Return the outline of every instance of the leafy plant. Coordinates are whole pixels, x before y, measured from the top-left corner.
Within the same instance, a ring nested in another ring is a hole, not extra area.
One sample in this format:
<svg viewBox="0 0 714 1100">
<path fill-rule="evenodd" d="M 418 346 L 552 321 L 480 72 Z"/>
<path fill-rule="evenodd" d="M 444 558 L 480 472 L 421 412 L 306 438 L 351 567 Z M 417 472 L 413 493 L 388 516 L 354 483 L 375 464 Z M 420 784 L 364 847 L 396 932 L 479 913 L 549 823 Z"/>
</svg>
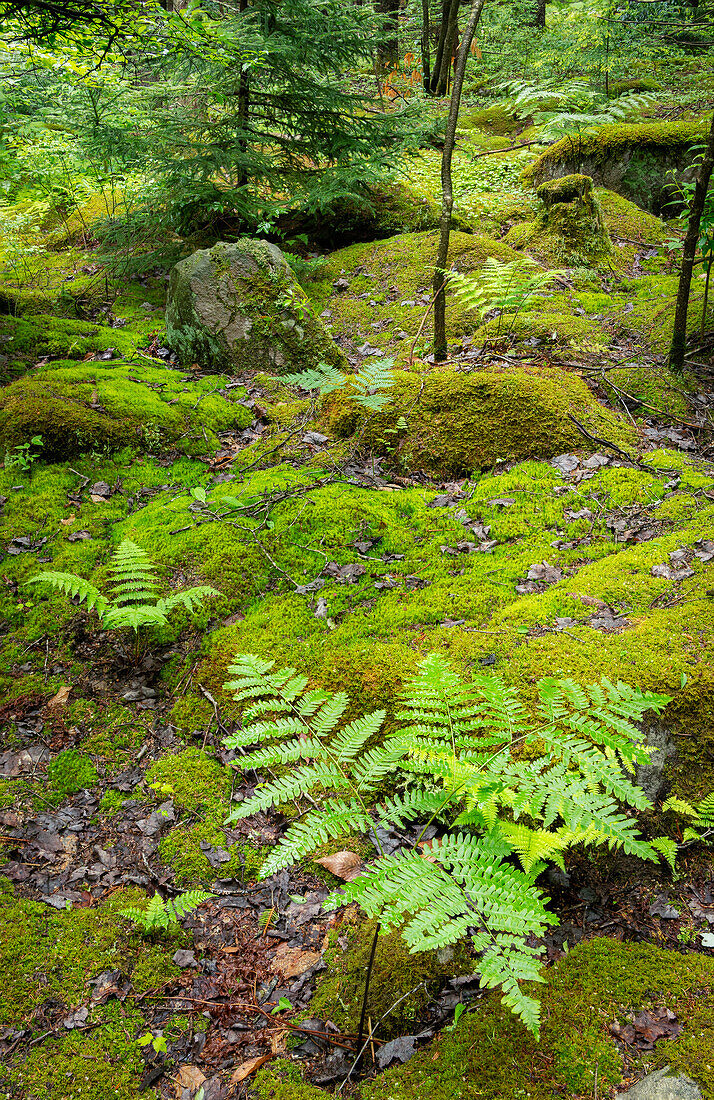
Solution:
<svg viewBox="0 0 714 1100">
<path fill-rule="evenodd" d="M 41 447 L 43 441 L 41 436 L 33 436 L 30 442 L 18 445 L 11 450 L 6 450 L 4 461 L 4 465 L 5 469 L 9 469 L 20 468 L 24 471 L 28 471 L 40 455 L 41 451 L 33 451 L 32 447 Z"/>
<path fill-rule="evenodd" d="M 562 270 L 543 270 L 529 257 L 525 256 L 509 263 L 490 257 L 486 259 L 481 270 L 476 274 L 448 273 L 448 281 L 461 305 L 468 309 L 478 310 L 482 321 L 490 311 L 499 311 L 498 335 L 501 331 L 501 316 L 513 314 L 507 333 L 511 331 L 519 313 L 529 299 L 545 289 L 556 279 L 565 275 Z"/>
<path fill-rule="evenodd" d="M 316 369 L 312 369 L 296 374 L 282 376 L 283 381 L 307 391 L 318 390 L 321 396 L 339 390 L 346 390 L 351 398 L 360 406 L 374 412 L 380 411 L 389 401 L 389 391 L 394 385 L 393 377 L 390 369 L 395 361 L 385 358 L 366 364 L 354 374 L 347 374 L 322 362 Z"/>
<path fill-rule="evenodd" d="M 583 133 L 587 130 L 608 123 L 619 122 L 641 116 L 655 104 L 657 97 L 647 91 L 622 95 L 614 101 L 595 91 L 586 81 L 574 80 L 561 83 L 556 79 L 534 83 L 511 81 L 500 86 L 509 94 L 508 109 L 517 119 L 524 120 L 532 117 L 535 126 L 539 128 L 540 137 L 544 142 L 555 141 L 572 131 Z"/>
<path fill-rule="evenodd" d="M 671 810 L 691 819 L 691 825 L 685 828 L 682 835 L 683 845 L 709 840 L 714 834 L 714 791 L 711 792 L 695 806 L 686 801 L 674 796 L 669 798 L 662 807 L 664 811 Z"/>
<path fill-rule="evenodd" d="M 186 892 L 176 898 L 165 902 L 157 892 L 150 900 L 145 910 L 134 907 L 129 907 L 119 911 L 120 915 L 134 922 L 139 928 L 142 933 L 146 935 L 177 926 L 180 920 L 215 895 L 204 891 L 195 890 Z"/>
<path fill-rule="evenodd" d="M 160 1034 L 155 1037 L 151 1031 L 147 1032 L 137 1040 L 139 1046 L 143 1048 L 150 1044 L 155 1054 L 163 1053 L 167 1053 L 167 1040 Z"/>
<path fill-rule="evenodd" d="M 76 750 L 63 750 L 49 763 L 47 774 L 48 780 L 54 792 L 60 800 L 83 789 L 93 787 L 98 781 L 98 774 L 90 758 L 80 753 Z"/>
<path fill-rule="evenodd" d="M 243 729 L 224 740 L 227 748 L 255 748 L 240 756 L 241 769 L 280 767 L 284 774 L 262 785 L 231 814 L 229 822 L 308 795 L 313 806 L 288 828 L 263 865 L 260 877 L 267 877 L 311 854 L 322 844 L 352 832 L 370 832 L 381 853 L 365 872 L 327 900 L 331 908 L 354 901 L 386 928 L 398 926 L 413 952 L 444 947 L 470 935 L 478 954 L 482 985 L 502 988 L 504 1001 L 536 1035 L 539 1028 L 539 1003 L 521 989 L 521 981 L 539 981 L 540 949 L 528 941 L 556 922 L 535 882 L 549 860 L 563 866 L 563 853 L 575 844 L 606 845 L 650 861 L 658 858 L 662 845 L 640 839 L 636 822 L 621 809 L 621 802 L 640 810 L 651 804 L 627 776 L 649 757 L 635 724 L 649 708 L 660 712 L 669 698 L 607 681 L 584 688 L 570 680 L 542 679 L 533 718 L 514 689 L 493 675 L 479 675 L 465 684 L 439 655 L 429 656 L 405 691 L 400 718 L 406 725 L 379 744 L 374 743 L 386 717 L 383 709 L 345 723 L 348 696 L 309 688 L 307 678 L 251 655 L 238 655 L 229 670 L 234 678 L 225 685 L 244 706 Z M 379 826 L 401 829 L 417 821 L 422 826 L 415 844 L 387 856 L 379 846 Z M 438 836 L 420 849 L 427 825 L 438 822 Z"/>
<path fill-rule="evenodd" d="M 165 598 L 158 598 L 158 580 L 156 570 L 145 551 L 128 538 L 120 544 L 111 559 L 109 570 L 113 578 L 113 584 L 108 597 L 102 595 L 98 589 L 88 581 L 72 573 L 43 571 L 24 583 L 31 585 L 44 583 L 86 604 L 89 611 L 95 609 L 105 630 L 130 628 L 137 632 L 140 628 L 166 625 L 170 611 L 181 605 L 191 612 L 208 597 L 218 595 L 216 590 L 208 586 L 198 586 L 176 592 Z"/>
</svg>

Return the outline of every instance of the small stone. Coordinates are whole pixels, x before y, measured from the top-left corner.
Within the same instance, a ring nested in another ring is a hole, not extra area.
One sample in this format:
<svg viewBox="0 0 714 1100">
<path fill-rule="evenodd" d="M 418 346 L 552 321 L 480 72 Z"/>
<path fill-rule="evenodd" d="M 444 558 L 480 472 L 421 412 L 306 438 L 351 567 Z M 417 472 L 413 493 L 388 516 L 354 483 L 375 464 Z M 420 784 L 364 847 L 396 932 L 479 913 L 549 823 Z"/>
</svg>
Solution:
<svg viewBox="0 0 714 1100">
<path fill-rule="evenodd" d="M 198 965 L 193 951 L 188 949 L 178 949 L 173 956 L 173 962 L 181 968 L 194 967 Z"/>
<path fill-rule="evenodd" d="M 673 1076 L 668 1065 L 661 1069 L 649 1074 L 625 1092 L 616 1093 L 615 1100 L 702 1100 L 702 1093 L 698 1085 L 688 1077 L 683 1075 Z"/>
</svg>

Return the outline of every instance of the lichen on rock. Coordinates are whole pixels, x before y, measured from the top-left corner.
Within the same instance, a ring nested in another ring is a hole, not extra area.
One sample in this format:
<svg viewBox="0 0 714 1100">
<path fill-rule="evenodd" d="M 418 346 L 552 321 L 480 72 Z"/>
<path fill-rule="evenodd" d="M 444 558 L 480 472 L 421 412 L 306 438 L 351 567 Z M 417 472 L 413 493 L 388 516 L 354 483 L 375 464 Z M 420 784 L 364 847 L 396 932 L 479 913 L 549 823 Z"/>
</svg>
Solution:
<svg viewBox="0 0 714 1100">
<path fill-rule="evenodd" d="M 321 361 L 338 366 L 342 361 L 341 354 L 319 319 L 313 314 L 310 304 L 280 250 L 266 241 L 245 239 L 234 243 L 219 242 L 209 250 L 199 250 L 174 266 L 171 273 L 166 310 L 167 338 L 183 363 L 197 362 L 208 369 L 240 371 L 265 370 L 279 375 L 317 366 Z"/>
</svg>

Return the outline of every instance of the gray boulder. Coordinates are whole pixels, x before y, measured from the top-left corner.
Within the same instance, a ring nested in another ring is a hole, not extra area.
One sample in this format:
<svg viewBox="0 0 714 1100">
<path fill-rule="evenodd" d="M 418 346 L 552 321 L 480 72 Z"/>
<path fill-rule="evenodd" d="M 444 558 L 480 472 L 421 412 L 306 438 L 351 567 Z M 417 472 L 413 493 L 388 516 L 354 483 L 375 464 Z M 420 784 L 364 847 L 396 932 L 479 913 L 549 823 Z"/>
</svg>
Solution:
<svg viewBox="0 0 714 1100">
<path fill-rule="evenodd" d="M 275 374 L 289 374 L 313 367 L 322 362 L 335 366 L 343 365 L 342 355 L 322 323 L 314 314 L 307 298 L 279 248 L 264 241 L 244 239 L 234 243 L 220 242 L 209 250 L 199 250 L 174 266 L 171 273 L 166 311 L 167 341 L 177 352 L 182 363 L 197 362 L 208 369 L 238 372 L 260 370 Z"/>
<path fill-rule="evenodd" d="M 697 1084 L 687 1076 L 681 1075 L 672 1075 L 669 1066 L 649 1074 L 625 1092 L 617 1093 L 614 1100 L 702 1100 L 702 1093 Z"/>
</svg>

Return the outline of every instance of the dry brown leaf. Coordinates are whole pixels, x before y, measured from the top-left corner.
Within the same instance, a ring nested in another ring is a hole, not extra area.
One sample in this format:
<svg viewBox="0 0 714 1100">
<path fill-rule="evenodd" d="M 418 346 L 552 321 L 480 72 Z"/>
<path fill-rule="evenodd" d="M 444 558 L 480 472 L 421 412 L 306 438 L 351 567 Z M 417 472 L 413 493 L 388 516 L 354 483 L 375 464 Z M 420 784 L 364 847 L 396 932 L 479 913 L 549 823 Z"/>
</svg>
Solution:
<svg viewBox="0 0 714 1100">
<path fill-rule="evenodd" d="M 66 526 L 70 525 L 74 522 L 76 517 L 74 513 L 65 518 L 60 519 L 60 524 Z"/>
<path fill-rule="evenodd" d="M 282 975 L 285 979 L 297 977 L 303 974 L 318 962 L 321 956 L 319 952 L 305 951 L 282 944 L 278 948 L 271 964 L 272 970 Z"/>
<path fill-rule="evenodd" d="M 276 1033 L 271 1036 L 271 1050 L 273 1054 L 277 1055 L 285 1052 L 286 1046 L 286 1037 L 290 1033 L 289 1029 L 285 1028 Z"/>
<path fill-rule="evenodd" d="M 182 1090 L 187 1088 L 192 1090 L 197 1089 L 206 1081 L 205 1075 L 195 1066 L 186 1064 L 179 1067 L 178 1072 L 174 1080 L 176 1087 L 176 1096 L 180 1099 L 182 1095 Z"/>
<path fill-rule="evenodd" d="M 267 1054 L 252 1058 L 240 1064 L 233 1073 L 230 1079 L 230 1084 L 233 1085 L 240 1083 L 267 1062 L 271 1060 L 273 1056 L 272 1054 Z"/>
<path fill-rule="evenodd" d="M 364 869 L 364 863 L 359 855 L 349 850 L 343 850 L 313 861 L 345 881 L 350 881 L 360 875 Z"/>
<path fill-rule="evenodd" d="M 66 705 L 72 689 L 72 685 L 63 685 L 49 701 L 47 704 L 47 708 L 53 710 L 62 708 Z"/>
<path fill-rule="evenodd" d="M 103 503 L 107 503 L 107 498 L 96 494 L 90 494 L 90 498 L 92 502 L 96 504 Z"/>
</svg>

